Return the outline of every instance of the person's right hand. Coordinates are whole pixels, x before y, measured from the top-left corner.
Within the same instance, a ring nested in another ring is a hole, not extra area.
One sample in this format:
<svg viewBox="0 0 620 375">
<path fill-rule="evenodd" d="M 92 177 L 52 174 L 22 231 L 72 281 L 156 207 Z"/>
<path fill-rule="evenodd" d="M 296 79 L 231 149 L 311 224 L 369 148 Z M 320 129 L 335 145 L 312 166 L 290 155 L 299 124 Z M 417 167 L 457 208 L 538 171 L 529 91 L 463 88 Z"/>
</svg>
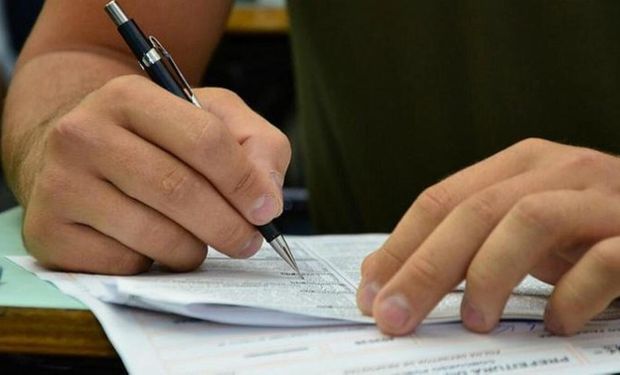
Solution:
<svg viewBox="0 0 620 375">
<path fill-rule="evenodd" d="M 176 271 L 190 270 L 200 266 L 206 255 L 208 245 L 234 257 L 249 257 L 259 249 L 263 239 L 253 225 L 265 224 L 282 212 L 281 186 L 290 158 L 290 144 L 282 133 L 246 106 L 238 96 L 224 89 L 200 89 L 195 92 L 204 109 L 200 109 L 162 89 L 142 76 L 123 76 L 112 80 L 86 97 L 70 111 L 50 125 L 46 135 L 43 161 L 26 198 L 23 237 L 28 251 L 47 267 L 72 271 L 114 274 L 132 274 L 147 270 L 154 261 Z"/>
</svg>

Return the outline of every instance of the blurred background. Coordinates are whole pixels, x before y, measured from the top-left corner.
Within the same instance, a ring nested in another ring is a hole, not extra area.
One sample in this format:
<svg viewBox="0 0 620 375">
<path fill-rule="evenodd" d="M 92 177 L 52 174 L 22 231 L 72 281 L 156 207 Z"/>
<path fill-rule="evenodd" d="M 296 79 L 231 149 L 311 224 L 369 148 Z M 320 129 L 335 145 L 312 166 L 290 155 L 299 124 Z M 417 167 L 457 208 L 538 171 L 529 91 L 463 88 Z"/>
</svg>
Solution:
<svg viewBox="0 0 620 375">
<path fill-rule="evenodd" d="M 307 216 L 307 193 L 304 187 L 303 176 L 296 144 L 295 109 L 295 99 L 288 32 L 288 20 L 285 8 L 285 0 L 237 0 L 228 23 L 227 30 L 205 74 L 203 85 L 225 87 L 238 93 L 252 108 L 286 133 L 293 144 L 294 155 L 285 183 L 285 212 L 278 224 L 285 233 L 307 234 L 312 232 Z M 0 94 L 3 100 L 10 79 L 14 62 L 43 4 L 43 0 L 0 0 L 0 77 L 2 81 Z M 0 212 L 15 206 L 16 202 L 7 188 L 2 174 L 0 178 Z"/>
</svg>

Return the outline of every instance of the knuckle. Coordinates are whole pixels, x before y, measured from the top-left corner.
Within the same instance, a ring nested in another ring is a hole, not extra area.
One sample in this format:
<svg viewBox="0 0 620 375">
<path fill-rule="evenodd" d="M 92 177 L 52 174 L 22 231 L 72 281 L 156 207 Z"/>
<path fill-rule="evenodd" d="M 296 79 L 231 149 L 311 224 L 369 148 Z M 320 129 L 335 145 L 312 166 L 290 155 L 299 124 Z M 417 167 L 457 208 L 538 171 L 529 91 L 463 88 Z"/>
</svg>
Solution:
<svg viewBox="0 0 620 375">
<path fill-rule="evenodd" d="M 495 225 L 498 218 L 498 214 L 497 210 L 499 197 L 493 191 L 486 191 L 470 198 L 461 205 L 461 209 L 465 210 L 484 225 Z"/>
<path fill-rule="evenodd" d="M 575 173 L 575 171 L 598 171 L 608 165 L 609 156 L 601 152 L 594 150 L 585 148 L 581 148 L 574 151 L 564 164 L 563 169 L 570 173 Z"/>
<path fill-rule="evenodd" d="M 227 104 L 236 105 L 240 103 L 244 103 L 243 99 L 239 95 L 233 91 L 225 88 L 211 88 L 213 96 L 218 103 L 223 104 Z"/>
<path fill-rule="evenodd" d="M 82 115 L 79 110 L 74 110 L 61 117 L 50 127 L 48 135 L 48 141 L 51 146 L 60 146 L 60 150 L 68 144 L 82 144 L 88 142 L 92 134 L 91 127 L 87 126 L 87 121 Z"/>
<path fill-rule="evenodd" d="M 516 143 L 511 147 L 521 150 L 534 151 L 546 148 L 552 143 L 542 138 L 531 137 L 522 140 Z"/>
<path fill-rule="evenodd" d="M 426 257 L 424 256 L 413 257 L 407 266 L 407 273 L 409 274 L 409 278 L 415 282 L 419 286 L 423 288 L 434 289 L 441 283 L 441 274 L 438 266 Z"/>
<path fill-rule="evenodd" d="M 528 170 L 530 168 L 540 162 L 540 156 L 547 154 L 552 147 L 558 147 L 551 142 L 540 138 L 532 138 L 534 137 L 521 140 L 513 144 L 497 154 L 496 155 L 510 164 L 514 164 L 516 168 L 520 169 L 522 171 Z"/>
<path fill-rule="evenodd" d="M 388 262 L 400 266 L 405 263 L 410 253 L 404 254 L 401 255 L 399 249 L 395 246 L 393 246 L 387 243 L 382 247 L 381 252 L 377 252 L 377 256 L 384 255 L 383 262 L 388 263 Z"/>
<path fill-rule="evenodd" d="M 190 143 L 196 154 L 201 155 L 206 160 L 217 160 L 227 156 L 226 154 L 231 151 L 226 147 L 230 145 L 230 140 L 225 130 L 214 117 L 208 115 L 204 116 L 204 120 L 196 133 Z"/>
<path fill-rule="evenodd" d="M 273 139 L 271 143 L 272 147 L 275 149 L 278 154 L 283 156 L 287 163 L 291 160 L 292 150 L 291 144 L 289 139 L 283 132 L 276 128 L 274 128 L 275 130 Z"/>
<path fill-rule="evenodd" d="M 544 234 L 548 235 L 553 233 L 553 224 L 554 218 L 553 211 L 547 203 L 548 199 L 545 195 L 541 194 L 533 195 L 525 196 L 516 203 L 512 211 L 512 215 L 515 219 L 519 223 L 527 228 L 531 228 Z"/>
<path fill-rule="evenodd" d="M 142 86 L 146 81 L 145 77 L 135 74 L 128 75 L 124 75 L 113 78 L 106 82 L 100 89 L 96 91 L 97 95 L 103 97 L 104 100 L 110 100 L 119 103 L 124 103 L 128 100 L 135 98 L 135 94 L 136 88 Z"/>
<path fill-rule="evenodd" d="M 160 181 L 159 185 L 161 193 L 165 201 L 166 202 L 174 206 L 178 204 L 181 204 L 191 198 L 196 190 L 197 180 L 195 176 L 190 171 L 183 167 L 177 166 L 164 174 Z"/>
<path fill-rule="evenodd" d="M 248 164 L 244 171 L 238 176 L 233 186 L 231 193 L 235 195 L 243 195 L 249 192 L 256 185 L 258 178 L 258 174 L 255 168 Z"/>
<path fill-rule="evenodd" d="M 417 207 L 427 214 L 431 219 L 438 220 L 442 220 L 451 211 L 455 204 L 455 198 L 441 182 L 424 190 L 418 197 L 414 203 Z"/>
<path fill-rule="evenodd" d="M 620 252 L 616 244 L 610 241 L 603 241 L 593 247 L 590 251 L 592 255 L 593 260 L 597 263 L 597 267 L 603 271 L 607 274 L 617 275 L 620 270 Z"/>
<path fill-rule="evenodd" d="M 400 269 L 403 263 L 400 259 L 389 252 L 385 248 L 381 248 L 366 257 L 362 263 L 361 268 L 361 274 L 364 279 L 379 282 L 383 284 L 385 282 Z"/>
</svg>

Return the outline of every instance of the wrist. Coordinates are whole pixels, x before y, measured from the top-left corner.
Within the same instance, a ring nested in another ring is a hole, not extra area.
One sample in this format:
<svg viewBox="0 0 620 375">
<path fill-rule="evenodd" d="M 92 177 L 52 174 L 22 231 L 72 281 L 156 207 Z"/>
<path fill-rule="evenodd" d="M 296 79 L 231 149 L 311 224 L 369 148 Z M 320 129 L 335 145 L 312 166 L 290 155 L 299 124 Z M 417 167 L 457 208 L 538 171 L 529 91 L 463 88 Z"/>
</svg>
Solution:
<svg viewBox="0 0 620 375">
<path fill-rule="evenodd" d="M 41 168 L 43 161 L 43 153 L 45 145 L 45 138 L 50 123 L 57 117 L 55 116 L 19 134 L 5 134 L 6 139 L 3 139 L 3 152 L 2 159 L 7 185 L 13 193 L 19 204 L 25 207 L 27 206 L 34 181 L 38 172 Z"/>
</svg>

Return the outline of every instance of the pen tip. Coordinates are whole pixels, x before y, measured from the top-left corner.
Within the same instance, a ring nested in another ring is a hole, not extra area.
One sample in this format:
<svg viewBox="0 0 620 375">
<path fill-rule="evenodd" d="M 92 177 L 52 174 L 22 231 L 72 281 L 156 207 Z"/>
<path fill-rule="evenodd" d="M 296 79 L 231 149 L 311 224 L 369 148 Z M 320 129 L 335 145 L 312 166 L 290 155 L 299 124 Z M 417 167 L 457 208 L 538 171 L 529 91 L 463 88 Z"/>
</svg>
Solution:
<svg viewBox="0 0 620 375">
<path fill-rule="evenodd" d="M 303 277 L 296 262 L 294 257 L 290 249 L 283 236 L 281 235 L 271 241 L 270 244 L 272 247 L 278 254 L 295 272 L 298 275 L 303 279 Z"/>
</svg>

